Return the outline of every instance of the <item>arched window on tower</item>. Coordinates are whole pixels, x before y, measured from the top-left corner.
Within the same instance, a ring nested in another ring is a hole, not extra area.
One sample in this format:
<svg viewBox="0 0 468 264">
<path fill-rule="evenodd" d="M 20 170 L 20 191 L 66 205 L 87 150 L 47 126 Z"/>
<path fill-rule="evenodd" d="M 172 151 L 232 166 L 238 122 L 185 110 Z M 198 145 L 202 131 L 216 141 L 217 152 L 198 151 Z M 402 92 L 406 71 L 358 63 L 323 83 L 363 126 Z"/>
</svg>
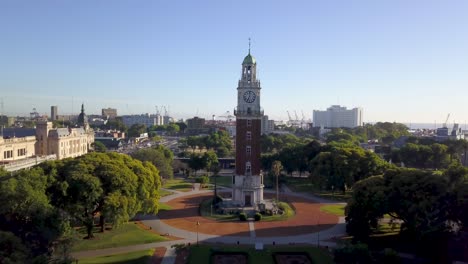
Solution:
<svg viewBox="0 0 468 264">
<path fill-rule="evenodd" d="M 245 171 L 246 175 L 251 175 L 251 164 L 250 162 L 246 162 Z"/>
</svg>

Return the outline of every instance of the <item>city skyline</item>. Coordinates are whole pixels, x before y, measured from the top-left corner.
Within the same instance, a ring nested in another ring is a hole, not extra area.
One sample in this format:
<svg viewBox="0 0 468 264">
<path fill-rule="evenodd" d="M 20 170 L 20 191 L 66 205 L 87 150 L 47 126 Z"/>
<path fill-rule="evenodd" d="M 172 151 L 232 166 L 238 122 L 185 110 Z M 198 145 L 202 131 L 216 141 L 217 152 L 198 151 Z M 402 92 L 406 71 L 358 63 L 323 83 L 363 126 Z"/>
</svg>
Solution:
<svg viewBox="0 0 468 264">
<path fill-rule="evenodd" d="M 287 111 L 311 119 L 313 110 L 324 110 L 330 106 L 339 104 L 349 108 L 360 107 L 364 109 L 364 122 L 385 121 L 411 123 L 443 123 L 449 112 L 453 121 L 465 124 L 468 116 L 464 106 L 465 93 L 468 83 L 468 50 L 467 18 L 468 2 L 450 0 L 450 4 L 430 1 L 396 1 L 388 2 L 360 1 L 353 3 L 342 3 L 297 1 L 293 6 L 264 1 L 254 2 L 219 3 L 215 1 L 189 2 L 180 5 L 164 2 L 135 3 L 128 1 L 98 2 L 91 1 L 71 2 L 43 1 L 42 2 L 0 2 L 0 32 L 4 38 L 0 52 L 0 97 L 3 101 L 3 112 L 10 115 L 26 115 L 35 107 L 40 114 L 50 114 L 50 106 L 57 105 L 59 114 L 79 113 L 81 103 L 85 104 L 86 112 L 99 114 L 101 108 L 117 108 L 119 115 L 128 114 L 155 113 L 155 106 L 169 106 L 171 114 L 177 118 L 195 116 L 209 118 L 233 111 L 236 104 L 236 89 L 240 74 L 242 60 L 248 52 L 248 38 L 252 37 L 252 55 L 257 59 L 259 76 L 264 92 L 262 103 L 266 114 L 277 120 L 287 120 Z"/>
</svg>

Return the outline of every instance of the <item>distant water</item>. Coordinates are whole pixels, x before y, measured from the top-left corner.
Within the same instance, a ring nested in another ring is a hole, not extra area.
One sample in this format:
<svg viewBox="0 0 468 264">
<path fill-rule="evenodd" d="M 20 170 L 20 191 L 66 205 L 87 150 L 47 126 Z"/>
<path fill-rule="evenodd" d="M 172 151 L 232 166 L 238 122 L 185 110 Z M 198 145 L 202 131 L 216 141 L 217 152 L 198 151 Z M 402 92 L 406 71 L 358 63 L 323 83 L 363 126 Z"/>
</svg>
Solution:
<svg viewBox="0 0 468 264">
<path fill-rule="evenodd" d="M 443 124 L 439 123 L 403 123 L 411 129 L 434 129 L 442 127 Z M 459 127 L 463 129 L 461 130 L 467 130 L 467 126 L 468 127 L 466 124 L 459 124 Z M 450 129 L 452 129 L 453 125 L 453 122 L 451 125 L 450 123 L 446 126 Z"/>
</svg>

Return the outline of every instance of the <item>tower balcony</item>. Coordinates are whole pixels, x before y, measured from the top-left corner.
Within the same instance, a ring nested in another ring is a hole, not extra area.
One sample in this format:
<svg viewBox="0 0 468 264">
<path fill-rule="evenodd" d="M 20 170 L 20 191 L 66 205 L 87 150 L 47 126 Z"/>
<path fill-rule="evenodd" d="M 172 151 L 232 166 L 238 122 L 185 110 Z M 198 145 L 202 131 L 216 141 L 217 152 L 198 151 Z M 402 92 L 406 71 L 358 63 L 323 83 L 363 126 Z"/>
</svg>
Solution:
<svg viewBox="0 0 468 264">
<path fill-rule="evenodd" d="M 247 116 L 256 117 L 260 117 L 264 115 L 264 111 L 263 108 L 262 108 L 255 110 L 250 108 L 246 108 L 238 109 L 236 108 L 238 107 L 234 108 L 234 115 L 237 116 Z"/>
<path fill-rule="evenodd" d="M 239 80 L 238 83 L 238 87 L 247 88 L 261 88 L 261 84 L 259 80 L 250 81 L 246 80 Z"/>
</svg>

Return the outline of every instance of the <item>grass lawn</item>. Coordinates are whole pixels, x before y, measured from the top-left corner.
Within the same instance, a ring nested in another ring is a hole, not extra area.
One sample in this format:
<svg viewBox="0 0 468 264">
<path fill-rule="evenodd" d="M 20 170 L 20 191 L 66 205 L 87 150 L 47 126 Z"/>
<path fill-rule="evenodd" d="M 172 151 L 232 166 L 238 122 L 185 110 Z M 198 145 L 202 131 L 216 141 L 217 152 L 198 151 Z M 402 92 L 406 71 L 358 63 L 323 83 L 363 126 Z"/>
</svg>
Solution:
<svg viewBox="0 0 468 264">
<path fill-rule="evenodd" d="M 345 206 L 346 205 L 325 205 L 320 207 L 320 211 L 321 211 L 333 214 L 339 216 L 345 216 L 345 210 L 344 212 Z"/>
<path fill-rule="evenodd" d="M 319 190 L 318 186 L 314 185 L 312 181 L 308 178 L 286 177 L 286 184 L 292 191 L 297 192 L 301 192 L 308 193 L 324 198 L 331 200 L 346 202 L 352 195 L 352 191 L 348 191 L 344 194 L 339 191 L 330 192 L 332 191 L 325 191 Z"/>
<path fill-rule="evenodd" d="M 277 246 L 273 247 L 271 246 L 267 247 L 262 251 L 256 251 L 253 247 L 241 246 L 224 246 L 220 247 L 207 245 L 201 245 L 197 246 L 195 245 L 190 247 L 190 254 L 188 259 L 188 263 L 198 264 L 199 263 L 209 263 L 212 251 L 211 248 L 218 248 L 217 251 L 226 252 L 246 252 L 249 256 L 249 263 L 259 264 L 266 263 L 264 264 L 275 263 L 272 254 L 274 252 L 307 252 L 314 263 L 334 263 L 332 257 L 324 250 L 313 247 L 301 246 Z"/>
<path fill-rule="evenodd" d="M 158 192 L 161 198 L 162 197 L 167 196 L 173 194 L 173 192 L 167 190 L 163 190 L 162 189 L 158 190 Z"/>
<path fill-rule="evenodd" d="M 279 207 L 283 209 L 283 214 L 279 215 L 280 214 L 269 216 L 262 215 L 262 217 L 261 221 L 280 221 L 288 219 L 294 216 L 295 216 L 295 211 L 291 208 L 289 204 L 284 202 L 279 202 Z"/>
<path fill-rule="evenodd" d="M 232 187 L 232 177 L 230 176 L 217 176 L 216 179 L 217 185 L 220 186 L 228 187 Z M 211 176 L 213 177 L 210 177 L 210 183 L 214 185 L 215 181 L 215 177 Z"/>
<path fill-rule="evenodd" d="M 170 180 L 166 180 L 163 186 L 163 188 L 172 190 L 183 191 L 191 191 L 193 186 L 192 183 L 187 182 L 183 179 L 168 179 Z"/>
<path fill-rule="evenodd" d="M 172 210 L 172 207 L 164 203 L 159 203 L 159 209 L 157 210 L 161 211 L 165 211 Z"/>
<path fill-rule="evenodd" d="M 124 224 L 118 228 L 113 230 L 109 230 L 103 233 L 99 233 L 99 227 L 95 227 L 94 233 L 95 239 L 83 239 L 86 235 L 86 229 L 83 227 L 79 228 L 77 234 L 77 241 L 71 251 L 79 251 L 99 249 L 117 247 L 131 245 L 150 243 L 155 242 L 166 241 L 167 239 L 161 236 L 146 230 L 141 229 L 138 225 L 133 222 Z"/>
<path fill-rule="evenodd" d="M 138 251 L 128 253 L 113 255 L 90 258 L 80 259 L 79 262 L 81 264 L 116 263 L 123 264 L 132 264 L 149 263 L 155 250 L 153 249 L 146 250 Z"/>
</svg>

